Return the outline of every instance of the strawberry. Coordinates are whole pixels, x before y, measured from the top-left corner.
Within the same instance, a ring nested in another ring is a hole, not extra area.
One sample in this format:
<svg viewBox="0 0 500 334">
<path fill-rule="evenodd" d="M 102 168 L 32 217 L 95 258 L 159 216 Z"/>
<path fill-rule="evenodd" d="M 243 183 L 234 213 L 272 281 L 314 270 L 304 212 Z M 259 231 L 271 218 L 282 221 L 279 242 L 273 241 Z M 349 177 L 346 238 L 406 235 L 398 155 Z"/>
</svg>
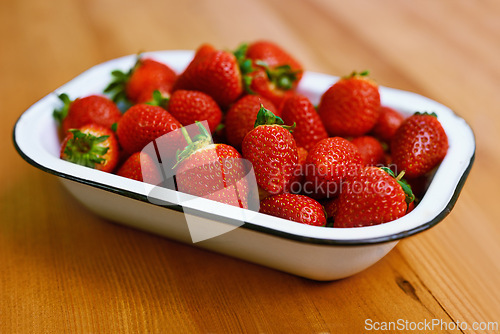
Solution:
<svg viewBox="0 0 500 334">
<path fill-rule="evenodd" d="M 296 124 L 296 128 L 292 133 L 298 146 L 303 146 L 306 150 L 310 150 L 319 141 L 328 137 L 327 133 L 319 116 L 316 111 L 314 106 L 306 96 L 300 95 L 296 95 L 286 99 L 283 103 L 281 116 L 286 125 L 291 125 Z"/>
<path fill-rule="evenodd" d="M 138 104 L 129 108 L 118 123 L 116 133 L 120 143 L 125 152 L 129 155 L 142 150 L 147 144 L 161 136 L 182 127 L 181 123 L 174 118 L 171 114 L 161 107 L 145 104 Z M 177 135 L 179 142 L 172 142 L 171 152 L 164 153 L 168 155 L 174 155 L 178 147 L 181 138 Z"/>
<path fill-rule="evenodd" d="M 415 178 L 423 175 L 429 172 L 443 160 L 447 152 L 448 146 L 448 141 L 447 136 L 438 119 L 436 114 L 422 113 L 417 112 L 405 120 L 397 130 L 391 142 L 391 153 L 393 162 L 400 171 L 405 171 L 407 178 Z"/>
<path fill-rule="evenodd" d="M 380 111 L 380 115 L 377 122 L 372 130 L 373 135 L 382 140 L 388 142 L 392 139 L 397 129 L 401 124 L 405 118 L 402 114 L 395 110 L 389 107 L 381 106 Z"/>
<path fill-rule="evenodd" d="M 88 167 L 97 169 L 106 172 L 112 172 L 117 164 L 119 157 L 119 146 L 113 131 L 106 127 L 95 124 L 88 124 L 76 129 L 69 129 L 67 135 L 61 143 L 60 158 L 64 160 Z"/>
<path fill-rule="evenodd" d="M 181 130 L 188 144 L 185 149 L 177 154 L 176 175 L 176 179 L 178 191 L 201 197 L 243 208 L 248 208 L 248 198 L 249 190 L 248 183 L 245 177 L 246 173 L 242 158 L 239 152 L 231 146 L 224 144 L 213 144 L 209 132 L 199 123 L 197 123 L 200 130 L 201 135 L 197 136 L 197 140 L 193 142 L 189 136 L 187 131 L 184 127 Z"/>
<path fill-rule="evenodd" d="M 365 167 L 357 173 L 350 176 L 346 179 L 342 186 L 342 190 L 339 195 L 334 204 L 334 227 L 357 227 L 375 225 L 385 223 L 399 218 L 403 216 L 407 213 L 409 205 L 414 199 L 411 189 L 406 182 L 400 179 L 402 175 L 396 177 L 389 168 Z"/>
<path fill-rule="evenodd" d="M 353 72 L 351 75 L 341 78 L 326 91 L 322 95 L 318 108 L 318 112 L 323 122 L 325 127 L 331 136 L 352 136 L 354 137 L 363 135 L 370 131 L 375 125 L 378 119 L 380 112 L 380 96 L 377 84 L 368 77 L 368 71 L 360 73 Z"/>
<path fill-rule="evenodd" d="M 182 125 L 186 126 L 194 123 L 197 121 L 207 121 L 211 132 L 213 133 L 222 120 L 222 111 L 216 102 L 208 95 L 202 92 L 196 91 L 178 90 L 173 93 L 168 101 L 168 105 L 167 109 L 169 113 L 179 121 Z"/>
<path fill-rule="evenodd" d="M 252 93 L 258 94 L 268 99 L 278 107 L 282 100 L 293 93 L 299 82 L 303 73 L 303 69 L 302 65 L 278 45 L 269 41 L 261 40 L 248 44 L 243 44 L 239 46 L 235 53 L 240 65 L 241 70 L 244 75 L 244 82 L 248 91 Z"/>
<path fill-rule="evenodd" d="M 243 91 L 242 78 L 238 63 L 235 57 L 232 53 L 222 50 L 217 50 L 209 45 L 202 45 L 197 51 L 192 61 L 187 67 L 179 76 L 174 86 L 174 90 L 194 90 L 201 91 L 209 95 L 224 109 L 239 98 Z"/>
<path fill-rule="evenodd" d="M 298 161 L 298 157 L 297 146 L 288 126 L 284 126 L 282 119 L 276 116 L 270 111 L 261 106 L 255 124 L 255 128 L 248 133 L 244 138 L 242 144 L 242 151 L 243 157 L 251 162 L 255 172 L 257 184 L 264 190 L 272 194 L 277 194 L 289 191 L 295 178 L 294 173 L 297 167 Z"/>
<path fill-rule="evenodd" d="M 315 200 L 307 196 L 296 194 L 284 193 L 267 197 L 260 202 L 260 212 L 266 214 L 293 221 L 298 223 L 316 226 L 326 226 L 326 216 L 322 206 Z"/>
<path fill-rule="evenodd" d="M 53 115 L 56 120 L 61 124 L 63 134 L 66 135 L 69 129 L 78 128 L 91 123 L 101 125 L 108 128 L 111 128 L 112 124 L 118 122 L 122 115 L 115 103 L 104 96 L 98 95 L 91 95 L 71 100 L 68 95 L 64 93 L 58 96 L 64 104 L 62 108 L 54 110 Z"/>
<path fill-rule="evenodd" d="M 121 165 L 116 174 L 120 176 L 143 182 L 145 182 L 156 185 L 160 183 L 162 179 L 161 174 L 152 158 L 146 153 L 141 151 L 133 154 Z"/>
<path fill-rule="evenodd" d="M 226 113 L 225 120 L 225 134 L 228 143 L 238 149 L 241 149 L 241 144 L 245 135 L 253 129 L 261 106 L 262 105 L 267 109 L 277 116 L 280 116 L 272 102 L 258 95 L 245 95 L 233 104 Z"/>
<path fill-rule="evenodd" d="M 268 68 L 276 68 L 282 66 L 289 66 L 293 72 L 297 72 L 297 81 L 293 81 L 291 85 L 297 85 L 302 76 L 303 68 L 301 64 L 289 53 L 280 46 L 273 42 L 264 40 L 259 40 L 249 44 L 245 56 L 255 62 L 263 62 Z"/>
<path fill-rule="evenodd" d="M 307 161 L 308 151 L 303 147 L 299 147 L 301 146 L 297 147 L 298 155 L 298 164 L 301 165 L 305 165 L 306 161 Z"/>
<path fill-rule="evenodd" d="M 358 149 L 363 160 L 363 164 L 364 166 L 384 164 L 385 160 L 385 154 L 384 149 L 381 143 L 375 138 L 371 136 L 362 136 L 352 139 L 351 141 Z"/>
<path fill-rule="evenodd" d="M 305 194 L 318 199 L 335 196 L 339 191 L 343 180 L 347 175 L 357 173 L 362 166 L 362 158 L 356 146 L 346 139 L 339 137 L 330 137 L 320 141 L 310 150 L 306 160 L 304 189 Z"/>
<path fill-rule="evenodd" d="M 127 73 L 117 70 L 112 72 L 113 79 L 109 85 L 104 90 L 105 93 L 110 93 L 115 102 L 123 101 L 127 101 L 133 104 L 145 103 L 152 100 L 154 91 L 159 90 L 163 96 L 168 97 L 177 78 L 177 74 L 167 65 L 150 58 L 142 58 L 139 56 L 134 66 Z"/>
</svg>

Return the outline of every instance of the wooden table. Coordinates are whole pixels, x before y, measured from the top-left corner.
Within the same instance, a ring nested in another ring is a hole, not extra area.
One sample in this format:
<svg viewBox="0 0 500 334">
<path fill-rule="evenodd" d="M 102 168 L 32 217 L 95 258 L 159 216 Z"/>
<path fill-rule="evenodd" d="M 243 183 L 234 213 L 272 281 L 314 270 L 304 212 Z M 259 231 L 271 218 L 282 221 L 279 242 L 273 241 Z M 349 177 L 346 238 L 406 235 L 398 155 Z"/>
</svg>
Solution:
<svg viewBox="0 0 500 334">
<path fill-rule="evenodd" d="M 463 333 L 471 333 L 475 323 L 500 334 L 500 215 L 499 211 L 500 167 L 500 2 L 493 0 L 472 1 L 334 0 L 208 1 L 8 0 L 0 2 L 0 93 L 2 161 L 0 179 L 0 333 L 149 332 L 178 333 L 353 333 L 370 332 L 383 323 L 400 321 L 413 327 L 430 321 L 459 322 Z M 11 138 L 14 122 L 27 107 L 89 67 L 103 61 L 144 50 L 193 49 L 207 41 L 221 48 L 233 49 L 241 42 L 261 38 L 275 40 L 299 58 L 307 69 L 337 75 L 367 68 L 381 85 L 413 91 L 446 104 L 467 120 L 475 131 L 477 142 L 476 162 L 453 212 L 437 227 L 403 241 L 376 265 L 351 278 L 325 283 L 311 281 L 199 249 L 111 223 L 89 212 L 63 189 L 55 177 L 35 169 L 22 160 L 14 150 Z M 431 332 L 458 332 L 438 326 Z"/>
</svg>

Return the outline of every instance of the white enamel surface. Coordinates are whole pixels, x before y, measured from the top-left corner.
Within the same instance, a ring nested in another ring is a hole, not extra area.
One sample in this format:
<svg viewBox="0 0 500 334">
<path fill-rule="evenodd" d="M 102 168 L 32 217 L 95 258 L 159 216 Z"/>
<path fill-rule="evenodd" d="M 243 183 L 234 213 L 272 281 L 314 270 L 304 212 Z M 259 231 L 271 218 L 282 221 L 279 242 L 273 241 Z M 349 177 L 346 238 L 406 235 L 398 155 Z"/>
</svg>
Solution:
<svg viewBox="0 0 500 334">
<path fill-rule="evenodd" d="M 192 209 L 217 215 L 236 220 L 244 217 L 248 223 L 296 236 L 354 243 L 358 240 L 365 242 L 375 238 L 382 238 L 406 232 L 432 220 L 444 210 L 450 201 L 461 178 L 468 167 L 474 154 L 475 146 L 473 133 L 464 120 L 457 116 L 448 108 L 434 101 L 416 94 L 389 88 L 380 87 L 382 103 L 406 114 L 410 114 L 416 111 L 436 112 L 448 136 L 450 146 L 446 157 L 437 170 L 429 189 L 419 205 L 409 214 L 395 221 L 375 226 L 346 229 L 315 227 L 300 224 L 199 198 L 182 204 Z M 195 244 L 200 246 L 304 276 L 317 279 L 333 279 L 348 276 L 369 266 L 386 254 L 397 243 L 391 242 L 367 246 L 326 246 L 294 241 L 243 228 L 238 228 L 221 236 Z M 19 119 L 14 132 L 14 139 L 19 149 L 27 158 L 43 168 L 51 170 L 69 177 L 74 177 L 144 196 L 149 194 L 153 186 L 59 160 L 59 141 L 52 113 L 53 109 L 60 106 L 58 94 L 67 93 L 71 99 L 91 94 L 100 93 L 111 79 L 110 72 L 116 69 L 128 70 L 135 63 L 135 56 L 131 55 L 100 64 L 90 69 L 31 106 Z M 64 180 L 69 190 L 88 207 L 99 214 L 116 221 L 181 241 L 191 243 L 190 239 L 180 233 L 182 227 L 172 230 L 162 223 L 181 213 L 115 194 L 98 188 Z M 317 104 L 321 95 L 338 78 L 318 73 L 306 72 L 298 89 Z M 179 73 L 188 64 L 193 55 L 193 51 L 158 51 L 144 54 L 166 63 Z M 171 203 L 180 203 L 177 192 L 162 188 L 158 196 Z M 310 259 L 305 259 L 297 254 L 305 248 L 310 252 Z M 286 249 L 289 253 L 296 249 L 296 257 L 278 255 Z M 327 259 L 323 259 L 319 254 L 329 254 Z M 99 194 L 100 201 L 94 200 L 95 194 Z M 214 226 L 221 223 L 213 221 Z"/>
<path fill-rule="evenodd" d="M 228 232 L 194 244 L 199 247 L 311 279 L 325 281 L 344 278 L 355 274 L 372 265 L 383 257 L 396 245 L 397 241 L 361 246 L 334 246 L 311 244 L 278 237 L 268 234 L 243 228 L 237 228 Z M 73 181 L 62 178 L 61 181 L 68 191 L 92 211 L 106 218 L 124 225 L 136 228 L 188 244 L 192 243 L 192 230 L 188 229 L 185 214 L 145 202 L 136 200 Z M 226 224 L 214 220 L 200 219 L 200 223 L 206 224 L 206 229 L 211 230 L 217 229 Z"/>
</svg>

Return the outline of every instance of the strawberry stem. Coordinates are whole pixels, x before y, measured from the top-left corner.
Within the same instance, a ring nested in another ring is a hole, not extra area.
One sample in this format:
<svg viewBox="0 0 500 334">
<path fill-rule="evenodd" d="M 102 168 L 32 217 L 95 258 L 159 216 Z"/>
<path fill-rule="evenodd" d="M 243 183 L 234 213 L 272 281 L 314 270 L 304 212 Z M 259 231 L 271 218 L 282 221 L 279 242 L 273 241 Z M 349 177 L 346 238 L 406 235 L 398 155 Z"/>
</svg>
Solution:
<svg viewBox="0 0 500 334">
<path fill-rule="evenodd" d="M 186 129 L 184 128 L 186 127 L 182 127 L 181 130 L 182 133 L 185 139 L 189 146 L 190 145 L 193 143 Z"/>
<path fill-rule="evenodd" d="M 171 169 L 175 169 L 179 164 L 190 156 L 198 150 L 202 148 L 211 144 L 212 142 L 212 138 L 210 134 L 203 125 L 203 124 L 197 121 L 196 123 L 200 131 L 200 133 L 192 140 L 187 131 L 185 127 L 183 127 L 180 129 L 188 145 L 182 150 L 178 149 L 176 155 L 176 164 Z"/>
<path fill-rule="evenodd" d="M 403 177 L 405 175 L 405 171 L 403 170 L 404 171 L 400 172 L 396 178 L 397 181 L 400 181 Z"/>
</svg>

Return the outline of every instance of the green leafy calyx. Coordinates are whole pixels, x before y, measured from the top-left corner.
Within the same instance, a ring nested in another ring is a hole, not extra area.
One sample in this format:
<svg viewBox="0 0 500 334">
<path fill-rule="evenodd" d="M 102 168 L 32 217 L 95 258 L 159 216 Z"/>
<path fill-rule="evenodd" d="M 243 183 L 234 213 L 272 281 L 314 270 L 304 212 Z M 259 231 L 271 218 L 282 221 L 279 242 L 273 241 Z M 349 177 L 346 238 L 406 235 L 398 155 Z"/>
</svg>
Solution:
<svg viewBox="0 0 500 334">
<path fill-rule="evenodd" d="M 365 70 L 360 72 L 354 71 L 349 74 L 341 78 L 345 79 L 349 79 L 357 77 L 368 78 L 370 74 L 370 72 L 369 70 Z"/>
<path fill-rule="evenodd" d="M 242 43 L 233 53 L 236 59 L 240 69 L 242 75 L 243 83 L 245 91 L 249 94 L 255 94 L 250 87 L 252 82 L 252 76 L 249 74 L 256 70 L 251 59 L 247 58 L 246 55 L 248 48 L 248 43 Z"/>
<path fill-rule="evenodd" d="M 434 112 L 418 112 L 418 111 L 413 114 L 416 116 L 429 116 L 436 117 L 437 119 L 437 114 Z"/>
<path fill-rule="evenodd" d="M 257 115 L 256 121 L 254 125 L 254 128 L 262 125 L 278 125 L 291 132 L 295 129 L 296 125 L 296 123 L 295 122 L 292 126 L 284 125 L 284 121 L 279 117 L 275 115 L 271 111 L 267 109 L 261 104 L 259 111 Z"/>
<path fill-rule="evenodd" d="M 168 107 L 169 97 L 167 97 L 163 96 L 161 92 L 159 90 L 155 90 L 152 95 L 152 100 L 145 103 L 147 104 L 155 106 L 159 106 L 165 108 L 165 109 Z"/>
<path fill-rule="evenodd" d="M 110 137 L 108 135 L 100 136 L 96 136 L 92 134 L 83 132 L 77 129 L 70 129 L 69 131 L 74 135 L 67 142 L 64 151 L 64 160 L 65 160 L 84 166 L 92 168 L 96 168 L 96 165 L 103 164 L 106 160 L 104 156 L 110 148 L 108 147 L 100 145 L 102 143 Z"/>
<path fill-rule="evenodd" d="M 188 145 L 182 150 L 177 150 L 176 157 L 176 164 L 172 168 L 176 168 L 181 162 L 185 160 L 198 150 L 211 144 L 212 144 L 212 136 L 203 125 L 203 124 L 197 121 L 196 123 L 200 132 L 201 133 L 197 134 L 192 140 L 184 126 L 180 130 Z"/>
</svg>

